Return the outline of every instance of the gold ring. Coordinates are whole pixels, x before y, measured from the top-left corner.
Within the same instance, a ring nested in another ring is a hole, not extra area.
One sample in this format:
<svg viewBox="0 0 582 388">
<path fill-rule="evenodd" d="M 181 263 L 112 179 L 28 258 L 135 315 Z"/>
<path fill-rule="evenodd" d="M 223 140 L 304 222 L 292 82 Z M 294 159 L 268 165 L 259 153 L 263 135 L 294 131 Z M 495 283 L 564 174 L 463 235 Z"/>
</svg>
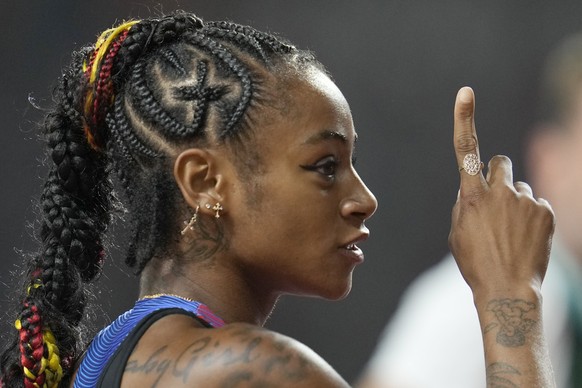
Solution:
<svg viewBox="0 0 582 388">
<path fill-rule="evenodd" d="M 466 154 L 463 160 L 463 166 L 459 167 L 459 171 L 463 170 L 470 175 L 473 176 L 477 175 L 482 169 L 484 165 L 479 159 L 477 155 L 473 153 L 468 153 L 470 154 Z"/>
</svg>

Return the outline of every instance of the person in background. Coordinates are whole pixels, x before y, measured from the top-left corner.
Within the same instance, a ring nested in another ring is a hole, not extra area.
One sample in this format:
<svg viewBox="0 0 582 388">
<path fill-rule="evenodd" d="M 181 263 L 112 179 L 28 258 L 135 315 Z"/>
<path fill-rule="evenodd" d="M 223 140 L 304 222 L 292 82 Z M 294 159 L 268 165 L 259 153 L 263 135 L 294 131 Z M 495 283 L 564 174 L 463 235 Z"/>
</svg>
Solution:
<svg viewBox="0 0 582 388">
<path fill-rule="evenodd" d="M 558 387 L 582 388 L 582 97 L 582 32 L 565 39 L 548 57 L 540 88 L 541 105 L 539 122 L 532 131 L 527 147 L 526 169 L 536 194 L 549 200 L 556 214 L 556 229 L 549 266 L 543 288 L 545 330 Z M 364 387 L 451 388 L 473 387 L 486 376 L 479 322 L 473 303 L 473 298 L 450 254 L 441 262 L 418 277 L 404 294 L 398 309 L 388 325 L 375 353 L 362 377 Z"/>
</svg>

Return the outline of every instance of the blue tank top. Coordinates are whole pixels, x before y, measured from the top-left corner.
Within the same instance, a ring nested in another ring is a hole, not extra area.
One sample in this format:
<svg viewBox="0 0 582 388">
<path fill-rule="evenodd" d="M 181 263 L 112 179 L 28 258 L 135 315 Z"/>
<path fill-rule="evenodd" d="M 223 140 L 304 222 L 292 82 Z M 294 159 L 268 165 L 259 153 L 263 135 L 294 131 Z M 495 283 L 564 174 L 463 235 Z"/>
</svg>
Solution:
<svg viewBox="0 0 582 388">
<path fill-rule="evenodd" d="M 111 324 L 100 332 L 91 343 L 77 371 L 74 383 L 74 388 L 112 387 L 119 387 L 125 368 L 128 359 L 141 337 L 150 326 L 158 320 L 167 315 L 174 314 L 182 314 L 191 316 L 207 327 L 222 327 L 225 323 L 210 311 L 208 307 L 198 302 L 192 301 L 174 295 L 161 295 L 155 297 L 151 297 L 138 300 L 133 308 L 120 316 Z"/>
</svg>

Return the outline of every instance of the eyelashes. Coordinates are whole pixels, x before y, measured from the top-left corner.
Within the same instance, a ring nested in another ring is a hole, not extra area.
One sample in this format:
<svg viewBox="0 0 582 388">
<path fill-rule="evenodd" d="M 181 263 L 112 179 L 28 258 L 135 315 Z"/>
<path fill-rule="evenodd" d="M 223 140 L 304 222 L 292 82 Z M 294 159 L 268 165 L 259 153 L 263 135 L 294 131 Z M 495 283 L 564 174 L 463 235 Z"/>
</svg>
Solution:
<svg viewBox="0 0 582 388">
<path fill-rule="evenodd" d="M 314 164 L 301 166 L 302 168 L 306 170 L 315 172 L 327 178 L 327 179 L 331 179 L 335 176 L 339 162 L 334 156 L 326 156 Z"/>
<path fill-rule="evenodd" d="M 333 179 L 336 175 L 339 164 L 339 160 L 333 155 L 329 155 L 321 159 L 314 164 L 301 166 L 305 170 L 316 172 L 324 177 L 329 180 Z"/>
<path fill-rule="evenodd" d="M 315 163 L 310 165 L 301 165 L 300 167 L 306 170 L 315 172 L 319 174 L 328 180 L 333 180 L 335 177 L 341 164 L 341 160 L 337 156 L 333 155 L 327 155 L 319 160 Z M 351 160 L 351 167 L 355 166 L 357 159 L 355 153 L 352 153 Z"/>
</svg>

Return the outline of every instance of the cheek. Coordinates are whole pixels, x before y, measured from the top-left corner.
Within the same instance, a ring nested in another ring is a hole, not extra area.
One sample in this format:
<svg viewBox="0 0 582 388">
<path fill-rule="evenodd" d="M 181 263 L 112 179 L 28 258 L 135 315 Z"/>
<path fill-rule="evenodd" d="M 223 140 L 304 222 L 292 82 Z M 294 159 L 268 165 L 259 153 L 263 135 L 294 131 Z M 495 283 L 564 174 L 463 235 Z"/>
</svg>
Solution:
<svg viewBox="0 0 582 388">
<path fill-rule="evenodd" d="M 337 220 L 339 210 L 336 199 L 327 192 L 315 187 L 314 182 L 308 182 L 301 184 L 293 184 L 286 187 L 282 185 L 272 196 L 264 198 L 263 205 L 263 213 L 266 223 L 265 227 L 272 232 L 276 229 L 284 232 L 285 236 L 294 244 L 302 240 L 310 240 L 314 238 L 318 238 L 329 233 Z"/>
<path fill-rule="evenodd" d="M 333 241 L 339 212 L 336 199 L 327 193 L 315 187 L 313 182 L 298 184 L 296 179 L 290 180 L 293 184 L 284 181 L 266 177 L 267 184 L 261 184 L 260 193 L 261 200 L 233 214 L 236 219 L 232 237 L 236 247 L 245 248 L 247 255 L 286 255 L 291 256 L 295 259 L 306 254 L 304 251 L 320 246 L 328 246 Z"/>
<path fill-rule="evenodd" d="M 297 246 L 311 237 L 316 237 L 318 229 L 323 228 L 320 221 L 322 217 L 321 210 L 314 206 L 314 201 L 290 191 L 287 191 L 276 197 L 271 197 L 263 202 L 259 214 L 255 213 L 254 224 L 264 231 L 267 239 L 276 240 L 277 244 L 292 247 Z"/>
</svg>

